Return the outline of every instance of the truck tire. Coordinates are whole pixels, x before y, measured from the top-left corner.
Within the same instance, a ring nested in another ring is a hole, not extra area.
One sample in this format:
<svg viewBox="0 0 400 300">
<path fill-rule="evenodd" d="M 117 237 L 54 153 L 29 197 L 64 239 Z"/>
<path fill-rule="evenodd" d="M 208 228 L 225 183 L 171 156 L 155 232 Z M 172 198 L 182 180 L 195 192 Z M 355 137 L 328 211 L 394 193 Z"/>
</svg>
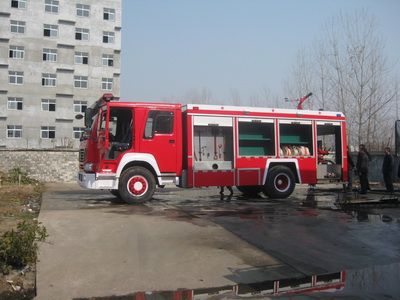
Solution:
<svg viewBox="0 0 400 300">
<path fill-rule="evenodd" d="M 156 186 L 155 179 L 152 173 L 147 169 L 143 167 L 137 166 L 129 168 L 123 172 L 120 178 L 118 191 L 119 191 L 121 197 L 126 203 L 131 204 L 141 203 L 147 201 L 151 199 L 155 191 Z"/>
<path fill-rule="evenodd" d="M 237 189 L 244 195 L 250 197 L 257 197 L 260 192 L 262 191 L 262 187 L 260 186 L 236 186 Z"/>
<path fill-rule="evenodd" d="M 264 187 L 263 191 L 268 197 L 273 198 L 286 198 L 291 195 L 295 187 L 295 178 L 291 169 L 285 166 L 276 166 L 271 168 L 268 173 Z"/>
</svg>

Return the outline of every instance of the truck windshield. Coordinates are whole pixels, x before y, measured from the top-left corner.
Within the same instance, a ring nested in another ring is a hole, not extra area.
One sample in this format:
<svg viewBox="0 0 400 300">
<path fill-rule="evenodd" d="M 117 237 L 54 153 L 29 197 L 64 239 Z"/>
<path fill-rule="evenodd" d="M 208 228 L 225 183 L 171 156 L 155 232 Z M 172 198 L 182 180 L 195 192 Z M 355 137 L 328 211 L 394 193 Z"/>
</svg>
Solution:
<svg viewBox="0 0 400 300">
<path fill-rule="evenodd" d="M 95 110 L 91 108 L 87 108 L 85 112 L 84 118 L 85 122 L 85 127 L 88 129 L 90 129 L 97 114 L 98 110 Z"/>
</svg>

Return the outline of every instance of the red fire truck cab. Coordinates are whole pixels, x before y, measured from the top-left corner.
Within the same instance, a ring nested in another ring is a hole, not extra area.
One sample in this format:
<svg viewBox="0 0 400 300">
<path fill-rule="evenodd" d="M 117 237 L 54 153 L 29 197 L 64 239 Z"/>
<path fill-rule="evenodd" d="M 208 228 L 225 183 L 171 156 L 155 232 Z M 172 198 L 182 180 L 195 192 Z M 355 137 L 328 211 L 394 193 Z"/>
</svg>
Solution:
<svg viewBox="0 0 400 300">
<path fill-rule="evenodd" d="M 269 197 L 280 198 L 288 197 L 293 191 L 296 183 L 316 184 L 328 181 L 347 181 L 347 152 L 345 116 L 339 112 L 262 108 L 214 105 L 180 104 L 114 101 L 111 94 L 106 94 L 85 111 L 85 122 L 86 130 L 81 139 L 80 156 L 80 167 L 78 179 L 81 186 L 93 189 L 107 189 L 129 203 L 148 200 L 152 197 L 156 187 L 172 183 L 180 187 L 236 186 L 243 194 L 251 196 L 263 192 Z"/>
</svg>

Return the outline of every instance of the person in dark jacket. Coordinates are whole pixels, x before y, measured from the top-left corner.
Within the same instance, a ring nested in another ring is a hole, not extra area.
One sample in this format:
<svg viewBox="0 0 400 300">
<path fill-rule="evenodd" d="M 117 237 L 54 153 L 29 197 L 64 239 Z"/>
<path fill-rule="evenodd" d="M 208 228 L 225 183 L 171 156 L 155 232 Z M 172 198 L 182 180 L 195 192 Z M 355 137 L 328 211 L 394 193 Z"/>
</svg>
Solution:
<svg viewBox="0 0 400 300">
<path fill-rule="evenodd" d="M 385 147 L 384 152 L 386 153 L 385 154 L 382 167 L 382 171 L 386 189 L 388 192 L 392 193 L 394 192 L 393 183 L 393 178 L 394 160 L 392 154 L 391 156 L 391 151 L 390 147 Z"/>
<path fill-rule="evenodd" d="M 350 147 L 347 147 L 347 151 L 348 165 L 348 184 L 347 189 L 351 191 L 352 190 L 353 176 L 353 171 L 355 167 L 355 165 L 351 156 L 351 154 L 349 148 Z"/>
<path fill-rule="evenodd" d="M 360 183 L 361 187 L 360 194 L 366 194 L 369 189 L 368 173 L 369 165 L 368 167 L 369 161 L 369 156 L 368 152 L 363 144 L 359 145 L 359 150 L 357 158 L 357 163 L 356 165 L 358 174 L 360 179 Z"/>
</svg>

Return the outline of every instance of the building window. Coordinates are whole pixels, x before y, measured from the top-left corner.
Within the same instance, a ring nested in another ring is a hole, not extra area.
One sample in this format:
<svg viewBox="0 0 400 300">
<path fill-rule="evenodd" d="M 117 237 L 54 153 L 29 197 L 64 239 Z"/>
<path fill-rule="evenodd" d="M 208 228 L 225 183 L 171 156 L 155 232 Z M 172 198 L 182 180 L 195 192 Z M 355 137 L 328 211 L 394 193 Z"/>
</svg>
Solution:
<svg viewBox="0 0 400 300">
<path fill-rule="evenodd" d="M 87 101 L 74 101 L 73 108 L 74 113 L 84 113 L 86 111 L 87 105 Z"/>
<path fill-rule="evenodd" d="M 57 49 L 55 49 L 43 48 L 43 61 L 57 62 Z"/>
<path fill-rule="evenodd" d="M 26 7 L 26 0 L 11 0 L 11 7 L 14 8 L 18 8 L 25 9 Z"/>
<path fill-rule="evenodd" d="M 10 138 L 21 138 L 22 136 L 22 125 L 7 125 L 7 137 Z"/>
<path fill-rule="evenodd" d="M 75 52 L 75 64 L 86 64 L 87 66 L 88 62 L 88 53 L 86 52 Z"/>
<path fill-rule="evenodd" d="M 46 37 L 57 37 L 58 35 L 58 25 L 56 25 L 44 24 L 44 28 L 43 35 Z"/>
<path fill-rule="evenodd" d="M 10 20 L 11 32 L 14 33 L 24 34 L 25 32 L 26 22 L 22 21 L 20 21 Z"/>
<path fill-rule="evenodd" d="M 84 127 L 73 127 L 73 138 L 76 139 L 80 139 L 81 136 L 85 129 Z"/>
<path fill-rule="evenodd" d="M 24 72 L 20 71 L 9 71 L 9 83 L 11 84 L 22 85 L 23 83 Z"/>
<path fill-rule="evenodd" d="M 75 39 L 78 40 L 83 40 L 88 41 L 89 39 L 89 29 L 81 28 L 76 28 L 75 31 Z"/>
<path fill-rule="evenodd" d="M 55 87 L 56 85 L 56 74 L 44 73 L 42 73 L 42 86 L 46 86 Z"/>
<path fill-rule="evenodd" d="M 112 67 L 113 65 L 114 56 L 111 54 L 103 54 L 102 57 L 102 65 L 104 66 L 108 66 Z"/>
<path fill-rule="evenodd" d="M 106 20 L 111 21 L 115 21 L 115 9 L 109 8 L 104 8 L 103 11 L 103 19 Z"/>
<path fill-rule="evenodd" d="M 42 111 L 55 111 L 56 109 L 56 100 L 54 99 L 42 99 L 41 102 L 41 107 Z"/>
<path fill-rule="evenodd" d="M 23 99 L 18 97 L 9 97 L 7 102 L 7 106 L 8 110 L 22 110 L 23 108 Z"/>
<path fill-rule="evenodd" d="M 23 59 L 24 57 L 24 47 L 22 46 L 10 46 L 9 49 L 9 58 L 18 59 Z"/>
<path fill-rule="evenodd" d="M 112 89 L 113 79 L 111 78 L 102 78 L 102 90 L 104 90 L 111 91 Z"/>
<path fill-rule="evenodd" d="M 55 138 L 55 127 L 53 126 L 41 126 L 41 138 L 44 139 L 50 139 Z"/>
<path fill-rule="evenodd" d="M 80 4 L 76 4 L 76 12 L 77 16 L 85 17 L 89 17 L 90 13 L 90 5 Z"/>
<path fill-rule="evenodd" d="M 58 13 L 59 9 L 59 1 L 57 0 L 45 0 L 45 12 L 54 13 Z"/>
<path fill-rule="evenodd" d="M 103 43 L 114 43 L 115 37 L 115 33 L 113 32 L 103 31 Z"/>
<path fill-rule="evenodd" d="M 88 76 L 74 76 L 74 87 L 79 88 L 88 88 Z"/>
</svg>

